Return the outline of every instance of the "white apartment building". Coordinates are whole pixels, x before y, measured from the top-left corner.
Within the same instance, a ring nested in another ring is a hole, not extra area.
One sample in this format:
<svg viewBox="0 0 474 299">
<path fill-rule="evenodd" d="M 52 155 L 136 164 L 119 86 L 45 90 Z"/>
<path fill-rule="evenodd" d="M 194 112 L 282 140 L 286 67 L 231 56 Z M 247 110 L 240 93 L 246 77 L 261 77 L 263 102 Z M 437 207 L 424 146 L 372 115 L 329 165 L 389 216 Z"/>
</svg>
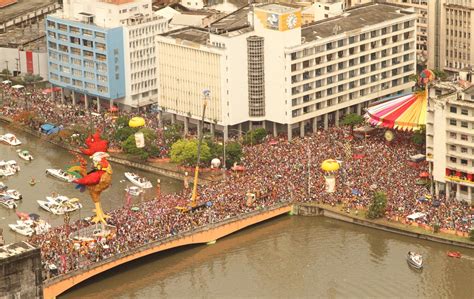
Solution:
<svg viewBox="0 0 474 299">
<path fill-rule="evenodd" d="M 474 85 L 465 89 L 454 83 L 440 83 L 431 88 L 430 93 L 430 100 L 428 104 L 428 109 L 426 133 L 427 137 L 427 160 L 429 161 L 435 187 L 435 191 L 438 196 L 440 192 L 445 193 L 447 197 L 454 197 L 459 200 L 465 200 L 472 203 L 474 198 Z"/>
<path fill-rule="evenodd" d="M 375 3 L 350 9 L 342 16 L 320 21 L 305 27 L 301 27 L 301 9 L 275 4 L 248 6 L 212 24 L 209 29 L 184 28 L 173 31 L 157 38 L 159 94 L 159 105 L 185 122 L 185 130 L 190 122 L 197 123 L 202 113 L 202 89 L 211 89 L 211 97 L 206 116 L 206 122 L 224 132 L 224 138 L 230 130 L 244 131 L 255 126 L 261 126 L 274 133 L 285 132 L 291 140 L 294 133 L 301 135 L 332 124 L 338 125 L 340 118 L 348 112 L 360 113 L 372 101 L 409 91 L 413 84 L 409 77 L 416 72 L 416 14 L 400 7 L 381 3 Z"/>
<path fill-rule="evenodd" d="M 428 22 L 428 47 L 429 51 L 428 64 L 428 68 L 444 70 L 450 72 L 458 73 L 462 68 L 473 66 L 474 54 L 474 37 L 473 33 L 474 15 L 472 12 L 474 9 L 474 0 L 428 0 L 428 15 L 430 16 Z"/>
<path fill-rule="evenodd" d="M 426 64 L 428 57 L 428 4 L 429 0 L 387 0 L 387 2 L 398 4 L 408 7 L 414 8 L 415 12 L 418 14 L 417 25 L 417 45 L 418 55 L 417 59 L 419 63 Z"/>
<path fill-rule="evenodd" d="M 152 10 L 151 0 L 70 0 L 64 2 L 62 10 L 48 16 L 46 25 L 48 48 L 48 63 L 49 81 L 54 85 L 62 87 L 66 94 L 70 94 L 73 104 L 84 103 L 87 108 L 91 100 L 95 101 L 98 111 L 102 105 L 106 107 L 115 103 L 126 109 L 157 103 L 158 96 L 156 45 L 155 39 L 156 35 L 168 30 L 168 23 L 165 18 L 155 15 Z"/>
</svg>

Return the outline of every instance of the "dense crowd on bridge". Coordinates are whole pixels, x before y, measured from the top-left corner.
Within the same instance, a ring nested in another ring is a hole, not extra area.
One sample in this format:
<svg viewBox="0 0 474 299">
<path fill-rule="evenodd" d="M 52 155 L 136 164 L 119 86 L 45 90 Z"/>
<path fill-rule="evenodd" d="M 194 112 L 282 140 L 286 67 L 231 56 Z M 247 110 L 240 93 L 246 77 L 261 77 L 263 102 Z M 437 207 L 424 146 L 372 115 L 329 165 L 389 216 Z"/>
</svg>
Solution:
<svg viewBox="0 0 474 299">
<path fill-rule="evenodd" d="M 118 209 L 107 211 L 110 216 L 109 223 L 117 228 L 117 233 L 96 242 L 76 244 L 66 234 L 94 224 L 80 219 L 69 226 L 56 227 L 46 234 L 32 237 L 28 241 L 40 247 L 45 267 L 51 264 L 57 265 L 59 274 L 85 267 L 89 264 L 126 252 L 155 241 L 187 232 L 247 213 L 285 203 L 311 201 L 327 204 L 348 212 L 367 208 L 371 202 L 374 191 L 385 191 L 388 200 L 385 218 L 390 221 L 406 221 L 408 215 L 421 211 L 427 216 L 416 220 L 422 225 L 432 226 L 437 223 L 444 229 L 462 233 L 467 232 L 473 223 L 474 211 L 467 203 L 444 197 L 434 198 L 429 201 L 419 201 L 430 191 L 424 186 L 416 184 L 420 172 L 427 171 L 427 162 L 409 163 L 409 157 L 418 153 L 421 149 L 414 145 L 407 134 L 400 133 L 394 141 L 387 143 L 380 135 L 364 139 L 351 138 L 349 130 L 341 128 L 331 128 L 312 135 L 289 142 L 282 137 L 277 144 L 267 143 L 246 147 L 243 162 L 245 172 L 231 173 L 221 182 L 199 187 L 199 202 L 204 206 L 191 212 L 183 212 L 175 207 L 188 205 L 192 190 L 186 189 L 178 193 L 162 195 L 153 200 L 137 204 L 134 209 L 126 205 Z M 336 191 L 331 194 L 325 193 L 325 183 L 320 164 L 327 159 L 336 159 L 342 161 L 340 170 L 336 174 Z M 96 123 L 105 126 L 112 126 L 106 116 L 97 116 Z M 60 117 L 75 115 L 73 109 L 66 106 Z M 249 200 L 248 193 L 257 194 L 256 201 Z M 12 109 L 9 115 L 20 112 Z M 435 199 L 440 205 L 432 205 Z"/>
</svg>

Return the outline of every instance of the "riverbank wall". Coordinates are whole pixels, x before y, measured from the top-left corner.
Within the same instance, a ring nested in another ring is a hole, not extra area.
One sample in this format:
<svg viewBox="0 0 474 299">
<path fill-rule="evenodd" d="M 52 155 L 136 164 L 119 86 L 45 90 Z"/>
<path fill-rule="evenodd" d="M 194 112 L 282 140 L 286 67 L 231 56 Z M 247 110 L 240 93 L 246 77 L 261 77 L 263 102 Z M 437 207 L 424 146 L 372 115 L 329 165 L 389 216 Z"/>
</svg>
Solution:
<svg viewBox="0 0 474 299">
<path fill-rule="evenodd" d="M 160 175 L 174 179 L 184 181 L 185 179 L 185 175 L 184 171 L 174 171 L 170 169 L 158 167 L 154 165 L 150 164 L 146 164 L 139 162 L 131 161 L 123 158 L 117 157 L 117 155 L 113 153 L 109 153 L 110 155 L 109 161 L 129 167 Z M 22 125 L 16 125 L 15 128 L 52 144 L 66 150 L 80 153 L 77 148 L 73 148 L 67 144 L 54 141 L 47 137 L 47 135 L 40 133 Z M 12 124 L 12 120 L 4 116 L 0 116 L 0 122 L 10 125 Z M 213 181 L 200 176 L 198 183 L 200 185 L 204 185 Z"/>
<path fill-rule="evenodd" d="M 466 248 L 474 249 L 474 243 L 470 242 L 461 242 L 426 233 L 418 233 L 405 229 L 375 222 L 371 220 L 358 218 L 341 212 L 334 211 L 323 205 L 314 203 L 304 203 L 293 206 L 292 214 L 302 216 L 323 216 L 341 221 L 366 227 L 407 236 L 430 241 Z"/>
</svg>

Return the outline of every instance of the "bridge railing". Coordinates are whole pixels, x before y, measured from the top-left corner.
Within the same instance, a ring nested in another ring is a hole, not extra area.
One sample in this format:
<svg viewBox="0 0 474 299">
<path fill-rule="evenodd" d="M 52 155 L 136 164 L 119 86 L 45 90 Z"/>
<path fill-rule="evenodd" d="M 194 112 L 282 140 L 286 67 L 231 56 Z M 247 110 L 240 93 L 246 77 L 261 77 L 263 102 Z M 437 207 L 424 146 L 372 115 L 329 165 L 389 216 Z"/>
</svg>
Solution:
<svg viewBox="0 0 474 299">
<path fill-rule="evenodd" d="M 82 272 L 88 271 L 109 263 L 115 260 L 123 258 L 160 245 L 186 237 L 192 236 L 194 234 L 212 229 L 238 221 L 252 217 L 262 213 L 272 211 L 292 204 L 291 200 L 280 200 L 280 203 L 261 208 L 245 213 L 240 214 L 220 221 L 189 229 L 189 230 L 181 232 L 175 235 L 156 240 L 146 244 L 139 246 L 127 251 L 116 254 L 84 267 L 73 270 L 66 273 L 58 275 L 44 281 L 45 286 L 53 284 L 62 280 L 70 278 L 75 276 Z"/>
</svg>

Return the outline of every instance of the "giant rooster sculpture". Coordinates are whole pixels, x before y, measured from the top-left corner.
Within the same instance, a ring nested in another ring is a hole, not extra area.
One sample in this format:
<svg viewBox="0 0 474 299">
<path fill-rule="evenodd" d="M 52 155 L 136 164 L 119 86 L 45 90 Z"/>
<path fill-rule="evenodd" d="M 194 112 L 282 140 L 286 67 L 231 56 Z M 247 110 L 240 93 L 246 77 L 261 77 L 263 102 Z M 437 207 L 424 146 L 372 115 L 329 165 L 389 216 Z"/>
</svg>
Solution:
<svg viewBox="0 0 474 299">
<path fill-rule="evenodd" d="M 77 172 L 81 177 L 72 182 L 79 185 L 75 188 L 80 188 L 82 193 L 87 188 L 92 199 L 95 205 L 95 210 L 96 216 L 91 220 L 96 223 L 100 222 L 105 225 L 106 223 L 106 219 L 111 218 L 102 211 L 100 200 L 100 194 L 110 186 L 111 184 L 112 169 L 110 164 L 106 159 L 110 156 L 106 153 L 108 142 L 101 139 L 99 130 L 97 130 L 95 134 L 87 138 L 86 141 L 87 148 L 80 148 L 81 152 L 90 156 L 93 162 L 93 170 L 88 172 L 87 171 L 87 161 L 81 156 L 75 153 L 77 162 L 79 162 L 79 165 L 69 168 L 69 172 Z"/>
</svg>

